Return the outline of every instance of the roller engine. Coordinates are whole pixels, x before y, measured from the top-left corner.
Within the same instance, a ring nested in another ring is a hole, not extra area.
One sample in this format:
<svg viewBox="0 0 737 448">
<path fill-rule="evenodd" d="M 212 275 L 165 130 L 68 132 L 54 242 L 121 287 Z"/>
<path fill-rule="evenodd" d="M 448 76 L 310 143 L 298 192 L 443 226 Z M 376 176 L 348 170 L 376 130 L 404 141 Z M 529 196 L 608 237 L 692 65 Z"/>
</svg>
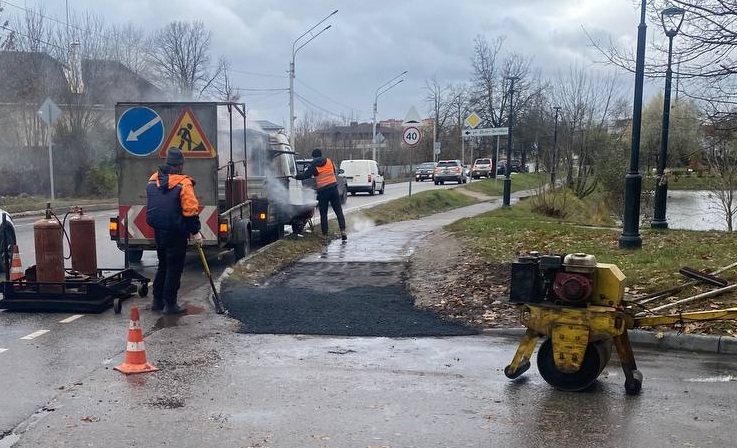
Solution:
<svg viewBox="0 0 737 448">
<path fill-rule="evenodd" d="M 509 300 L 514 303 L 534 303 L 547 302 L 561 305 L 585 307 L 595 299 L 592 295 L 596 278 L 596 258 L 592 255 L 581 253 L 569 254 L 564 256 L 558 255 L 539 255 L 534 252 L 527 255 L 522 256 L 512 264 L 512 280 Z M 610 299 L 607 304 L 611 303 Z"/>
</svg>

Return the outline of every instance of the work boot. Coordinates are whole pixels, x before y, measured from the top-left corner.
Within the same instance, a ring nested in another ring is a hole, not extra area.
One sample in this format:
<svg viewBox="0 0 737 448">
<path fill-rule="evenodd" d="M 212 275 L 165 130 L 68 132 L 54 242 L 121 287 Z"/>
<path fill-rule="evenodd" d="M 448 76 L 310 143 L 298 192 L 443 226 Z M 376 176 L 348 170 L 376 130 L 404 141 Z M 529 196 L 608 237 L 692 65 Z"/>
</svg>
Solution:
<svg viewBox="0 0 737 448">
<path fill-rule="evenodd" d="M 180 307 L 179 305 L 175 304 L 173 305 L 165 305 L 163 310 L 163 314 L 168 315 L 184 314 L 188 312 L 186 307 Z"/>
<path fill-rule="evenodd" d="M 346 241 L 347 239 L 347 235 L 345 231 L 341 231 L 341 239 L 342 241 Z"/>
<path fill-rule="evenodd" d="M 155 299 L 154 298 L 151 308 L 152 311 L 163 311 L 165 307 L 163 303 L 164 302 L 162 302 Z"/>
</svg>

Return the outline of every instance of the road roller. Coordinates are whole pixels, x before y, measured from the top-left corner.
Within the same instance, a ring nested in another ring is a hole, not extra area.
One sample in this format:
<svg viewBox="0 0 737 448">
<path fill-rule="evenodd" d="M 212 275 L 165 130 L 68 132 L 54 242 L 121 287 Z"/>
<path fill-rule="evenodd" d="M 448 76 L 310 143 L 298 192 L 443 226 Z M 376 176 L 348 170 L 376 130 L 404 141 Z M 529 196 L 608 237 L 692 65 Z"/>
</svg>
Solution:
<svg viewBox="0 0 737 448">
<path fill-rule="evenodd" d="M 609 362 L 613 348 L 617 351 L 625 377 L 624 387 L 627 394 L 637 394 L 641 391 L 643 376 L 637 368 L 628 333 L 629 329 L 697 320 L 737 319 L 737 308 L 666 315 L 636 315 L 634 307 L 624 299 L 624 275 L 615 264 L 598 263 L 594 255 L 583 253 L 541 255 L 535 251 L 520 256 L 512 263 L 509 301 L 519 306 L 520 320 L 526 331 L 510 364 L 503 371 L 510 380 L 517 378 L 529 369 L 531 357 L 539 339 L 543 341 L 537 352 L 537 367 L 543 379 L 557 389 L 565 391 L 584 391 L 592 385 Z"/>
</svg>

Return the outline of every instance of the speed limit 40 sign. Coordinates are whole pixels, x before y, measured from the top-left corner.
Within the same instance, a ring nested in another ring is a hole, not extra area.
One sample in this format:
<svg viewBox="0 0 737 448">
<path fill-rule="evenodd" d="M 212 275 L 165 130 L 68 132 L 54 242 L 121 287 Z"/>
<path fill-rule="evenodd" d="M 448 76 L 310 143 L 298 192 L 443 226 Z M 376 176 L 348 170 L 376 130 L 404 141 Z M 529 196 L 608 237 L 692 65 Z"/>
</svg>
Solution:
<svg viewBox="0 0 737 448">
<path fill-rule="evenodd" d="M 405 144 L 409 146 L 413 146 L 418 144 L 421 140 L 422 136 L 420 129 L 414 126 L 409 127 L 405 128 L 402 135 L 402 139 Z"/>
</svg>

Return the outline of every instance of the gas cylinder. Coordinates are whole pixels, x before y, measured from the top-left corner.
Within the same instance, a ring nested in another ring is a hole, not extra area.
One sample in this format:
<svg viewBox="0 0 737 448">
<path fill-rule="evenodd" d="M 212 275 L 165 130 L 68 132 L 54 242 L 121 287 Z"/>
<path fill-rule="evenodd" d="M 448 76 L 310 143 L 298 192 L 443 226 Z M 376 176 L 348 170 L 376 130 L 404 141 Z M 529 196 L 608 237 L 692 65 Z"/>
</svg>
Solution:
<svg viewBox="0 0 737 448">
<path fill-rule="evenodd" d="M 58 220 L 52 218 L 48 209 L 45 218 L 39 220 L 34 223 L 34 237 L 36 261 L 36 278 L 38 282 L 63 282 L 65 278 L 63 250 L 63 236 L 62 227 Z"/>
<path fill-rule="evenodd" d="M 230 208 L 245 201 L 246 199 L 246 179 L 242 176 L 237 175 L 232 178 L 226 179 L 226 186 L 225 191 L 227 208 Z"/>
<path fill-rule="evenodd" d="M 72 269 L 86 275 L 93 276 L 97 276 L 96 238 L 95 233 L 95 221 L 93 217 L 84 214 L 83 210 L 80 208 L 77 214 L 72 216 L 69 221 L 70 237 L 70 245 L 71 263 Z"/>
</svg>

